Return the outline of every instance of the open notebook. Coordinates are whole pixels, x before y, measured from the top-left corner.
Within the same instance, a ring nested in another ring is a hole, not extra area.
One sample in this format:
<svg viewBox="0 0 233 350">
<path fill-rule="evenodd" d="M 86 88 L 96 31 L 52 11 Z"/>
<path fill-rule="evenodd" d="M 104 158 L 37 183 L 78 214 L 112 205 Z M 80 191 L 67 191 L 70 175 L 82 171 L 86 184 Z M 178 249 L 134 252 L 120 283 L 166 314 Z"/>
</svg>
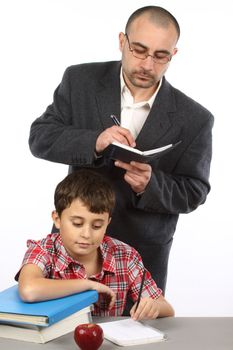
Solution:
<svg viewBox="0 0 233 350">
<path fill-rule="evenodd" d="M 148 163 L 155 159 L 159 158 L 166 154 L 171 150 L 181 143 L 181 141 L 178 142 L 174 144 L 170 144 L 154 149 L 146 151 L 141 151 L 135 148 L 122 144 L 118 142 L 114 141 L 103 151 L 103 155 L 108 158 L 110 158 L 114 160 L 120 160 L 124 162 L 129 163 L 132 161 L 140 162 L 144 163 Z"/>
<path fill-rule="evenodd" d="M 121 346 L 126 346 L 143 344 L 156 342 L 165 340 L 165 334 L 157 329 L 137 321 L 135 321 L 130 318 L 116 321 L 101 323 L 99 324 L 102 328 L 104 332 L 104 337 L 114 343 Z"/>
</svg>

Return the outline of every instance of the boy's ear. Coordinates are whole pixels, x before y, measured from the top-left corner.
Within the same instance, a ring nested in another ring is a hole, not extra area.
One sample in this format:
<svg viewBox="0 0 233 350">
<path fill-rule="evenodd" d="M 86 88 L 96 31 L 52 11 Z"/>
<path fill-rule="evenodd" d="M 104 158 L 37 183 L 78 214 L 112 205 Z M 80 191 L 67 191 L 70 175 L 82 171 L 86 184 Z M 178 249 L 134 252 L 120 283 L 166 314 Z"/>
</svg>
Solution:
<svg viewBox="0 0 233 350">
<path fill-rule="evenodd" d="M 59 229 L 60 229 L 60 218 L 57 212 L 54 210 L 51 215 L 52 217 L 52 219 L 56 228 Z"/>
<path fill-rule="evenodd" d="M 109 217 L 108 224 L 109 225 L 111 221 L 111 219 L 113 218 Z"/>
</svg>

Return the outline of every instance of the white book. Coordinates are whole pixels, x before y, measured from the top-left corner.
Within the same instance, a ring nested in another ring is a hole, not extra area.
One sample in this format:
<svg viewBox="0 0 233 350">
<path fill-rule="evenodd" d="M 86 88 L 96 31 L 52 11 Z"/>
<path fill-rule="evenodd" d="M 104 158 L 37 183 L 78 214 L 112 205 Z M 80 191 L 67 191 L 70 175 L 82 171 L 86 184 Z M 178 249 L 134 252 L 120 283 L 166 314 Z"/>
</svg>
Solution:
<svg viewBox="0 0 233 350">
<path fill-rule="evenodd" d="M 84 323 L 88 323 L 92 322 L 91 311 L 91 306 L 88 306 L 57 322 L 47 327 L 32 325 L 34 324 L 12 324 L 8 323 L 0 324 L 0 337 L 5 338 L 19 340 L 36 343 L 45 343 L 51 340 L 59 337 L 73 331 L 77 325 Z"/>
<path fill-rule="evenodd" d="M 132 318 L 108 322 L 98 324 L 102 327 L 104 333 L 104 337 L 108 340 L 118 345 L 123 346 L 128 346 L 135 345 L 144 344 L 162 341 L 166 339 L 165 334 L 157 329 L 150 326 L 134 320 Z"/>
</svg>

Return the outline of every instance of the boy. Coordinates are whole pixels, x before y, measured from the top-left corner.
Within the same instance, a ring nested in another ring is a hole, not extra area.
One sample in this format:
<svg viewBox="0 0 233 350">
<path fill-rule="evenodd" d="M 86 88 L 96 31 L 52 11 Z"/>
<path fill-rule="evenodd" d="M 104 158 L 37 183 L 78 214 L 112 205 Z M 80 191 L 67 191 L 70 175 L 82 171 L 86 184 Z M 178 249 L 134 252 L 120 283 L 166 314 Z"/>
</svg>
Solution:
<svg viewBox="0 0 233 350">
<path fill-rule="evenodd" d="M 99 302 L 95 306 L 93 315 L 104 316 L 120 316 L 123 312 L 127 295 L 133 300 L 134 305 L 130 311 L 131 317 L 136 320 L 147 319 L 174 315 L 174 311 L 170 305 L 164 298 L 161 291 L 152 279 L 150 273 L 147 271 L 141 300 L 136 311 L 136 303 L 139 292 L 144 267 L 140 256 L 136 250 L 124 243 L 104 235 L 111 218 L 115 202 L 115 195 L 113 189 L 106 179 L 91 170 L 83 169 L 69 175 L 57 185 L 55 192 L 55 210 L 51 213 L 54 223 L 59 232 L 50 234 L 44 239 L 37 241 L 30 240 L 27 242 L 28 248 L 23 260 L 22 266 L 16 277 L 19 283 L 19 292 L 22 299 L 27 302 L 32 302 L 57 298 L 87 290 L 94 289 L 100 294 Z"/>
</svg>

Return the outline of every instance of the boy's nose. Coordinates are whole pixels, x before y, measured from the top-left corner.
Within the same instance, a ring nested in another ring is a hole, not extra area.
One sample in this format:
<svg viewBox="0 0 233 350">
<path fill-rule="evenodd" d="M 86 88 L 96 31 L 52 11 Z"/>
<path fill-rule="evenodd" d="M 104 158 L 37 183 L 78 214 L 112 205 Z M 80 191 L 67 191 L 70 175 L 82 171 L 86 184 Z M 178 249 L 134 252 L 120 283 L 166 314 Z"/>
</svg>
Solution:
<svg viewBox="0 0 233 350">
<path fill-rule="evenodd" d="M 90 228 L 88 226 L 84 226 L 86 227 L 83 227 L 81 234 L 81 236 L 85 238 L 89 238 L 90 236 Z"/>
</svg>

